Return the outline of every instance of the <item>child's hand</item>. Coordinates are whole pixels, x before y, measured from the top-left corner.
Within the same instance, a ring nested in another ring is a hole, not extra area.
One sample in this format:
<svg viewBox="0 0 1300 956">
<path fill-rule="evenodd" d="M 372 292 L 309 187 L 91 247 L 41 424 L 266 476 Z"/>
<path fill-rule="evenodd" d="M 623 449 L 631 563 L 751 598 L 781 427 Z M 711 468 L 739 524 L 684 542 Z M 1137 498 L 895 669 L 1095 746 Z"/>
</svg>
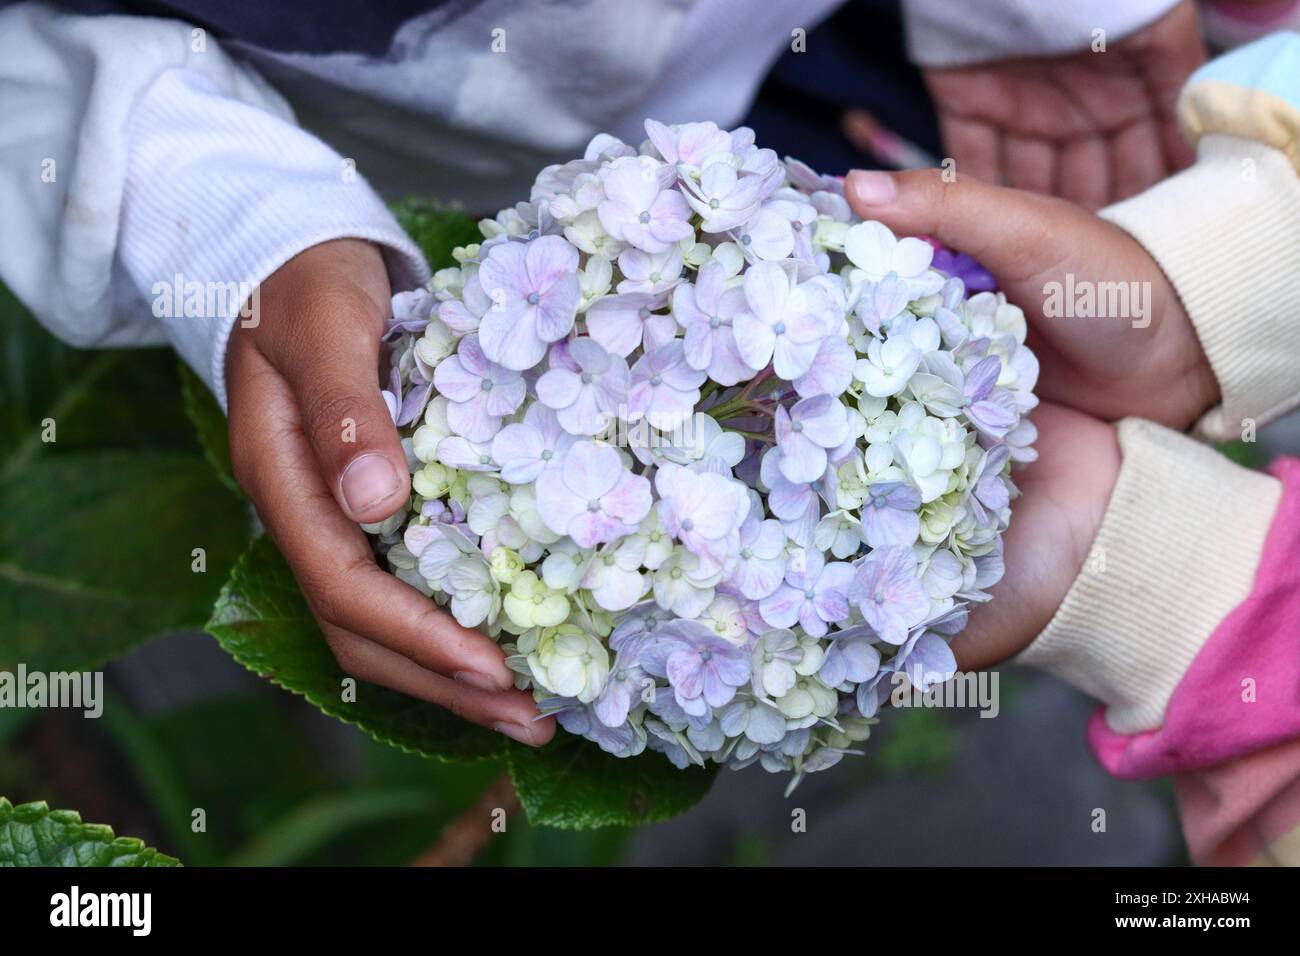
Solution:
<svg viewBox="0 0 1300 956">
<path fill-rule="evenodd" d="M 377 384 L 380 338 L 390 306 L 390 289 L 380 252 L 371 244 L 357 240 L 337 240 L 316 245 L 286 263 L 262 284 L 257 326 L 236 329 L 229 346 L 227 369 L 231 450 L 235 473 L 293 570 L 336 658 L 347 674 L 439 704 L 464 717 L 530 744 L 543 744 L 554 734 L 554 720 L 539 721 L 531 695 L 513 689 L 513 678 L 497 645 L 483 634 L 463 628 L 420 593 L 378 567 L 358 522 L 378 522 L 406 505 L 410 491 L 406 458 Z"/>
<path fill-rule="evenodd" d="M 1194 156 L 1177 129 L 1175 104 L 1182 85 L 1206 57 L 1194 5 L 1186 0 L 1136 34 L 1108 44 L 1104 52 L 1091 49 L 1071 56 L 1004 61 L 959 68 L 927 70 L 924 75 L 937 109 L 946 151 L 956 160 L 959 174 L 1063 197 L 1094 209 L 1140 192 L 1191 162 Z"/>
<path fill-rule="evenodd" d="M 972 608 L 968 627 L 951 644 L 961 670 L 983 669 L 1020 653 L 1047 626 L 1088 557 L 1118 474 L 1121 458 L 1114 427 L 1073 410 L 1044 403 L 1030 415 L 1039 432 L 1039 460 L 1012 474 L 1023 495 L 1013 502 L 1011 525 L 1004 538 L 1005 578 L 992 589 L 993 601 Z"/>
<path fill-rule="evenodd" d="M 1138 415 L 1182 430 L 1219 399 L 1219 387 L 1193 327 L 1168 279 L 1143 247 L 1124 231 L 1067 201 L 990 185 L 965 176 L 946 183 L 937 169 L 897 173 L 854 171 L 846 183 L 850 204 L 863 218 L 880 220 L 899 234 L 928 235 L 979 260 L 995 277 L 1010 301 L 1023 308 L 1029 320 L 1030 342 L 1043 367 L 1037 392 L 1043 397 L 1109 420 Z M 1128 314 L 1121 317 L 1078 317 L 1079 294 L 1091 290 L 1096 302 L 1111 301 L 1115 283 L 1127 283 Z"/>
</svg>

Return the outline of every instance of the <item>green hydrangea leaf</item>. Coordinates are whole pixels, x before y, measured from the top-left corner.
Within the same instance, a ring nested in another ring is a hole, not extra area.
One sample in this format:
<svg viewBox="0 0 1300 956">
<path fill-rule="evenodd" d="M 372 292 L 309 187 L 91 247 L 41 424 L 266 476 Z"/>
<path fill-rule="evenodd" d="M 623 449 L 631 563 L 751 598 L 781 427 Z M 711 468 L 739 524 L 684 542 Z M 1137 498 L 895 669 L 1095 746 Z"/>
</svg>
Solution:
<svg viewBox="0 0 1300 956">
<path fill-rule="evenodd" d="M 457 247 L 481 242 L 483 237 L 477 226 L 477 220 L 460 210 L 451 209 L 434 202 L 418 199 L 407 199 L 391 205 L 392 210 L 399 223 L 421 249 L 434 270 L 456 265 L 451 252 Z"/>
<path fill-rule="evenodd" d="M 662 821 L 692 808 L 708 791 L 718 770 L 716 765 L 678 770 L 662 754 L 649 752 L 628 759 L 608 755 L 591 742 L 559 730 L 551 743 L 540 749 L 512 743 L 508 751 L 510 773 L 530 824 L 576 830 L 613 826 L 634 826 Z"/>
<path fill-rule="evenodd" d="M 339 667 L 314 620 L 287 563 L 271 541 L 264 536 L 256 539 L 236 564 L 217 601 L 206 630 L 242 665 L 288 690 L 302 696 L 326 714 L 356 726 L 377 739 L 411 752 L 450 761 L 472 760 L 500 754 L 504 739 L 432 704 L 364 682 L 356 682 L 355 702 L 344 700 L 345 675 Z"/>
<path fill-rule="evenodd" d="M 222 483 L 239 497 L 244 497 L 243 492 L 234 479 L 229 447 L 228 423 L 217 401 L 205 384 L 185 363 L 179 361 L 178 365 L 183 399 L 186 413 L 193 425 L 205 459 L 211 466 Z"/>
<path fill-rule="evenodd" d="M 15 806 L 0 796 L 0 867 L 173 867 L 181 865 L 178 860 L 146 846 L 140 839 L 116 836 L 109 826 L 84 823 L 77 812 L 66 810 L 50 810 L 45 802 L 26 803 Z"/>
<path fill-rule="evenodd" d="M 208 466 L 197 455 L 158 451 L 121 451 L 41 456 L 0 475 L 0 596 L 0 668 L 23 661 L 31 669 L 70 670 L 93 668 L 162 632 L 202 626 L 226 574 L 248 539 L 248 519 L 241 505 L 217 482 Z"/>
<path fill-rule="evenodd" d="M 4 367 L 0 379 L 0 575 L 0 670 L 22 662 L 35 671 L 90 669 L 163 632 L 202 625 L 231 566 L 248 542 L 248 510 L 222 486 L 204 460 L 177 396 L 176 356 L 162 349 L 87 352 L 68 348 L 46 333 L 12 296 L 0 288 L 0 326 Z"/>
</svg>

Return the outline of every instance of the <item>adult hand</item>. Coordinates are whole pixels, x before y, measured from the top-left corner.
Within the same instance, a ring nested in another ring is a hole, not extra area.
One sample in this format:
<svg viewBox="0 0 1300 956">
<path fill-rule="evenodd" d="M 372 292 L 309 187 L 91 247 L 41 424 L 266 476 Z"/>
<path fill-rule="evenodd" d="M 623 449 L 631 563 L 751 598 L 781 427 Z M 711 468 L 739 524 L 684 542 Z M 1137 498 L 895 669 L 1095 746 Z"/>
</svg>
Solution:
<svg viewBox="0 0 1300 956">
<path fill-rule="evenodd" d="M 935 103 L 947 155 L 955 159 L 958 174 L 1063 197 L 1094 209 L 1142 191 L 1193 161 L 1193 154 L 1176 127 L 1176 98 L 1187 77 L 1206 59 L 1192 0 L 1185 0 L 1139 32 L 1107 44 L 1104 52 L 1087 51 L 1064 57 L 1009 60 L 958 68 L 928 70 L 923 74 Z"/>
<path fill-rule="evenodd" d="M 231 452 L 236 478 L 255 504 L 258 514 L 290 564 L 337 660 L 348 675 L 430 701 L 527 744 L 540 745 L 554 735 L 553 719 L 540 720 L 531 695 L 515 689 L 502 652 L 488 637 L 460 626 L 427 597 L 378 567 L 359 522 L 379 522 L 407 505 L 410 489 L 406 458 L 378 385 L 380 339 L 391 303 L 387 274 L 378 248 L 360 240 L 337 240 L 314 246 L 290 260 L 261 285 L 257 325 L 237 328 L 230 341 L 227 364 Z"/>
<path fill-rule="evenodd" d="M 1041 363 L 1040 396 L 1108 420 L 1137 415 L 1183 430 L 1219 399 L 1219 387 L 1192 325 L 1172 285 L 1145 249 L 1123 230 L 1064 200 L 990 185 L 959 174 L 956 181 L 946 182 L 937 169 L 902 173 L 852 171 L 845 186 L 849 202 L 860 216 L 881 221 L 900 235 L 929 235 L 946 245 L 974 256 L 993 274 L 1010 301 L 1024 309 L 1029 323 L 1030 343 Z M 1127 303 L 1126 314 L 1103 318 L 1078 316 L 1079 295 L 1091 292 L 1095 303 Z"/>
</svg>

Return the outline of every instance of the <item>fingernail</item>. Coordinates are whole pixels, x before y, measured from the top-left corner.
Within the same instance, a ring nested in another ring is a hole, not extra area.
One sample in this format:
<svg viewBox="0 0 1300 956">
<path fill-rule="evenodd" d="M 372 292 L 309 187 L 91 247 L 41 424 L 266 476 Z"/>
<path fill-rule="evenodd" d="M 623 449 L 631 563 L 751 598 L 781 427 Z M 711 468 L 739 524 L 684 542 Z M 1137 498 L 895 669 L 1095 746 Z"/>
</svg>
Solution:
<svg viewBox="0 0 1300 956">
<path fill-rule="evenodd" d="M 886 205 L 896 197 L 896 185 L 892 176 L 883 171 L 852 171 L 848 178 L 849 189 L 855 199 L 864 205 Z"/>
<path fill-rule="evenodd" d="M 386 456 L 376 453 L 367 453 L 358 457 L 347 466 L 340 480 L 343 496 L 348 507 L 354 514 L 360 513 L 390 497 L 399 487 L 398 475 Z"/>
<path fill-rule="evenodd" d="M 455 680 L 477 689 L 489 692 L 498 692 L 504 689 L 501 684 L 484 674 L 470 671 L 460 671 L 453 674 Z"/>
<path fill-rule="evenodd" d="M 536 746 L 529 729 L 518 724 L 507 722 L 499 722 L 493 725 L 493 729 L 502 734 L 507 736 L 520 743 L 531 746 Z"/>
</svg>

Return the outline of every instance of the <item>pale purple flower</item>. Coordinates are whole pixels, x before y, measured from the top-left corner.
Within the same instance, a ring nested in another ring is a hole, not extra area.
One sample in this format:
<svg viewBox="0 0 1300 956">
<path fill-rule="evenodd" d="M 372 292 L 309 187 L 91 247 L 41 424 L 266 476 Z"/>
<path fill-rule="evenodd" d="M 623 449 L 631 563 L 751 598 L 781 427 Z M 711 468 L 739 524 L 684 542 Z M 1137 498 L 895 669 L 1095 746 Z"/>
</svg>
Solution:
<svg viewBox="0 0 1300 956">
<path fill-rule="evenodd" d="M 768 202 L 764 208 L 778 215 L 787 223 L 792 234 L 792 253 L 795 257 L 811 262 L 816 261 L 816 253 L 811 245 L 818 213 L 816 208 L 799 194 L 789 189 L 784 189 L 777 193 L 775 198 Z"/>
<path fill-rule="evenodd" d="M 854 567 L 844 562 L 826 562 L 820 551 L 805 548 L 790 559 L 784 583 L 771 595 L 760 602 L 760 614 L 771 627 L 788 628 L 798 622 L 808 634 L 814 637 L 824 637 L 830 623 L 837 623 L 849 618 L 850 606 L 847 594 L 854 577 Z"/>
<path fill-rule="evenodd" d="M 490 249 L 480 266 L 479 280 L 491 303 L 479 326 L 479 334 L 484 352 L 489 359 L 514 370 L 530 369 L 543 358 L 548 344 L 564 337 L 572 329 L 581 295 L 578 275 L 579 251 L 561 237 L 543 236 L 528 242 L 499 242 Z"/>
<path fill-rule="evenodd" d="M 638 659 L 641 646 L 663 625 L 676 619 L 670 610 L 664 609 L 655 600 L 647 600 L 629 609 L 620 616 L 608 640 L 610 648 L 615 651 L 625 651 L 630 659 Z"/>
<path fill-rule="evenodd" d="M 675 701 L 687 715 L 700 717 L 710 708 L 722 707 L 732 700 L 738 687 L 743 686 L 750 678 L 749 658 L 742 649 L 711 632 L 709 628 L 695 621 L 679 620 L 661 627 L 641 651 L 640 659 L 645 671 L 654 676 L 667 678 L 674 693 Z"/>
<path fill-rule="evenodd" d="M 891 644 L 902 645 L 907 639 L 909 630 L 929 613 L 930 603 L 922 584 L 915 555 L 909 547 L 891 546 L 873 550 L 857 566 L 849 597 L 858 607 L 865 621 L 881 639 Z"/>
<path fill-rule="evenodd" d="M 459 435 L 453 435 L 442 439 L 435 448 L 438 462 L 461 471 L 494 471 L 497 467 L 491 453 L 491 444 L 486 442 L 472 442 Z"/>
<path fill-rule="evenodd" d="M 899 481 L 886 481 L 871 483 L 867 489 L 868 496 L 861 506 L 860 517 L 867 544 L 874 549 L 893 545 L 909 547 L 915 543 L 920 534 L 920 520 L 918 512 L 922 502 L 919 491 L 907 482 Z"/>
<path fill-rule="evenodd" d="M 533 403 L 526 412 L 523 421 L 506 425 L 492 439 L 491 456 L 500 467 L 501 478 L 512 484 L 530 484 L 545 468 L 558 467 L 575 438 L 561 428 L 554 411 L 539 403 Z"/>
<path fill-rule="evenodd" d="M 524 400 L 526 390 L 524 381 L 517 371 L 513 371 L 488 360 L 477 335 L 470 335 L 461 340 L 456 354 L 443 361 L 435 370 L 434 384 L 440 394 L 448 399 L 447 417 L 449 425 L 454 432 L 471 442 L 479 443 L 489 441 L 499 429 L 501 419 L 515 411 Z"/>
<path fill-rule="evenodd" d="M 602 227 L 613 237 L 648 253 L 660 253 L 694 233 L 690 223 L 691 212 L 681 193 L 664 187 L 663 171 L 674 172 L 650 157 L 623 157 L 602 170 L 600 175 L 606 198 L 596 208 Z"/>
<path fill-rule="evenodd" d="M 910 636 L 891 661 L 894 671 L 904 673 L 913 687 L 923 692 L 932 686 L 948 681 L 957 671 L 955 656 L 947 643 L 940 635 L 924 630 L 918 630 Z"/>
<path fill-rule="evenodd" d="M 866 329 L 875 334 L 879 334 L 882 328 L 887 330 L 891 322 L 906 309 L 910 300 L 910 291 L 906 283 L 891 273 L 878 282 L 864 281 L 855 287 L 856 300 L 854 311 L 861 318 Z"/>
<path fill-rule="evenodd" d="M 797 393 L 804 398 L 820 395 L 840 396 L 846 392 L 852 383 L 856 360 L 856 354 L 845 338 L 836 334 L 830 334 L 823 340 L 813 361 L 807 372 L 793 381 Z"/>
<path fill-rule="evenodd" d="M 759 371 L 771 361 L 776 375 L 788 380 L 797 379 L 809 370 L 829 329 L 828 316 L 830 301 L 825 289 L 811 282 L 793 286 L 785 269 L 775 262 L 760 262 L 745 272 L 744 286 L 747 310 L 735 315 L 733 326 L 742 358 L 751 369 Z"/>
<path fill-rule="evenodd" d="M 624 277 L 617 285 L 618 294 L 666 295 L 682 281 L 683 260 L 681 251 L 675 246 L 660 253 L 647 253 L 637 249 L 624 250 L 618 257 L 619 270 Z"/>
<path fill-rule="evenodd" d="M 600 722 L 609 727 L 620 727 L 626 722 L 629 711 L 638 704 L 647 686 L 654 684 L 635 659 L 621 653 L 616 655 L 610 670 L 607 682 L 592 706 L 593 713 Z"/>
<path fill-rule="evenodd" d="M 748 694 L 738 696 L 721 710 L 718 716 L 720 729 L 728 737 L 743 737 L 756 745 L 776 744 L 786 735 L 787 723 L 783 714 L 775 707 Z"/>
<path fill-rule="evenodd" d="M 420 509 L 421 515 L 437 523 L 455 525 L 463 525 L 466 519 L 466 512 L 461 503 L 453 499 L 445 501 L 441 499 L 425 500 Z"/>
<path fill-rule="evenodd" d="M 620 407 L 626 403 L 630 380 L 628 366 L 623 358 L 611 355 L 592 338 L 577 338 L 569 341 L 567 353 L 576 370 L 554 365 L 537 380 L 536 389 L 540 402 L 554 410 L 562 427 L 571 434 L 587 436 L 598 434 L 618 414 Z"/>
<path fill-rule="evenodd" d="M 644 124 L 647 135 L 664 161 L 677 169 L 679 175 L 698 168 L 710 156 L 731 152 L 731 137 L 729 133 L 718 128 L 716 124 L 710 121 L 683 124 L 670 127 L 648 118 Z"/>
<path fill-rule="evenodd" d="M 658 511 L 664 530 L 676 538 L 700 559 L 699 576 L 710 575 L 720 571 L 730 558 L 739 551 L 739 528 L 749 514 L 750 504 L 745 486 L 732 478 L 710 472 L 696 472 L 679 465 L 664 463 L 655 474 L 655 486 L 659 496 Z"/>
<path fill-rule="evenodd" d="M 761 207 L 763 180 L 756 176 L 740 176 L 729 163 L 719 162 L 710 164 L 701 171 L 699 184 L 684 183 L 686 201 L 702 218 L 701 230 L 707 233 L 720 233 L 735 229 L 750 220 Z"/>
<path fill-rule="evenodd" d="M 1002 439 L 1019 418 L 1013 395 L 1003 389 L 997 389 L 995 385 L 1001 372 L 1001 359 L 995 355 L 989 355 L 980 360 L 966 372 L 964 388 L 964 410 L 971 423 L 982 433 L 996 439 Z"/>
<path fill-rule="evenodd" d="M 847 681 L 857 684 L 868 680 L 876 674 L 880 666 L 880 652 L 863 636 L 848 636 L 847 632 L 837 632 L 830 635 L 831 639 L 818 675 L 823 682 L 832 687 L 837 687 Z"/>
<path fill-rule="evenodd" d="M 795 248 L 795 237 L 790 220 L 786 218 L 777 211 L 764 207 L 731 232 L 736 241 L 747 254 L 760 260 L 778 260 L 787 258 Z"/>
<path fill-rule="evenodd" d="M 1010 492 L 1002 476 L 1002 470 L 1010 456 L 1010 449 L 1004 444 L 998 444 L 984 452 L 971 476 L 967 499 L 977 522 L 982 526 L 989 526 L 996 523 L 996 514 L 1010 504 Z"/>
<path fill-rule="evenodd" d="M 761 507 L 751 511 L 739 529 L 739 546 L 738 557 L 727 583 L 751 601 L 757 601 L 770 595 L 780 586 L 784 576 L 786 534 L 779 521 L 772 519 L 763 519 Z"/>
<path fill-rule="evenodd" d="M 402 387 L 402 377 L 398 368 L 394 367 L 390 369 L 389 383 L 388 388 L 381 391 L 381 396 L 393 422 L 397 424 L 403 402 Z"/>
<path fill-rule="evenodd" d="M 752 375 L 752 371 L 741 358 L 732 326 L 732 319 L 745 305 L 744 291 L 737 287 L 728 288 L 726 270 L 720 262 L 711 261 L 699 271 L 696 283 L 683 283 L 674 290 L 672 310 L 677 323 L 685 330 L 684 353 L 688 364 L 694 369 L 707 371 L 709 378 L 725 386 L 731 386 Z"/>
<path fill-rule="evenodd" d="M 602 297 L 591 304 L 585 312 L 588 334 L 612 354 L 625 358 L 644 343 L 645 351 L 650 352 L 672 340 L 676 334 L 676 323 L 671 315 L 658 313 L 668 299 L 664 294 L 629 293 Z"/>
<path fill-rule="evenodd" d="M 690 416 L 700 398 L 700 387 L 707 376 L 704 371 L 692 369 L 686 361 L 681 341 L 673 341 L 639 358 L 631 371 L 631 383 L 627 405 L 627 421 L 634 422 L 644 417 L 656 428 L 663 430 L 674 428 Z"/>
<path fill-rule="evenodd" d="M 788 411 L 778 404 L 775 419 L 775 435 L 781 454 L 779 463 L 782 474 L 792 482 L 812 482 L 821 478 L 825 472 L 828 460 L 827 451 L 841 445 L 849 436 L 849 423 L 847 411 L 837 398 L 826 394 L 800 400 Z"/>
<path fill-rule="evenodd" d="M 408 332 L 413 333 L 423 332 L 437 304 L 428 288 L 421 287 L 416 289 L 395 294 L 392 299 L 392 316 L 382 341 L 389 342 Z"/>
<path fill-rule="evenodd" d="M 778 448 L 771 448 L 763 457 L 760 470 L 760 480 L 769 489 L 768 506 L 773 514 L 780 520 L 787 535 L 791 540 L 804 547 L 811 546 L 813 532 L 820 516 L 820 502 L 818 493 L 811 483 L 792 482 L 784 476 L 780 467 L 781 453 Z"/>
<path fill-rule="evenodd" d="M 479 276 L 476 274 L 465 279 L 461 298 L 448 300 L 439 304 L 437 312 L 439 319 L 458 335 L 465 335 L 478 331 L 483 318 L 494 303 L 482 286 Z"/>
<path fill-rule="evenodd" d="M 582 439 L 569 448 L 560 467 L 544 470 L 536 480 L 536 497 L 538 510 L 544 522 L 554 533 L 568 535 L 581 547 L 588 548 L 634 532 L 651 507 L 651 493 L 649 480 L 626 470 L 617 451 L 613 447 Z"/>
<path fill-rule="evenodd" d="M 819 191 L 828 191 L 843 195 L 843 180 L 839 177 L 826 174 L 819 174 L 805 163 L 793 157 L 787 156 L 785 160 L 786 170 L 792 183 L 805 192 L 812 193 Z"/>
<path fill-rule="evenodd" d="M 609 726 L 596 715 L 593 706 L 584 705 L 575 698 L 549 698 L 538 703 L 539 709 L 546 714 L 553 714 L 566 732 L 583 737 L 597 744 L 605 752 L 620 758 L 636 756 L 645 749 L 645 737 L 630 723 L 625 721 L 616 726 Z"/>
<path fill-rule="evenodd" d="M 932 264 L 932 268 L 960 280 L 966 290 L 972 293 L 997 290 L 997 282 L 994 276 L 976 260 L 969 255 L 944 248 L 935 249 Z"/>
</svg>

